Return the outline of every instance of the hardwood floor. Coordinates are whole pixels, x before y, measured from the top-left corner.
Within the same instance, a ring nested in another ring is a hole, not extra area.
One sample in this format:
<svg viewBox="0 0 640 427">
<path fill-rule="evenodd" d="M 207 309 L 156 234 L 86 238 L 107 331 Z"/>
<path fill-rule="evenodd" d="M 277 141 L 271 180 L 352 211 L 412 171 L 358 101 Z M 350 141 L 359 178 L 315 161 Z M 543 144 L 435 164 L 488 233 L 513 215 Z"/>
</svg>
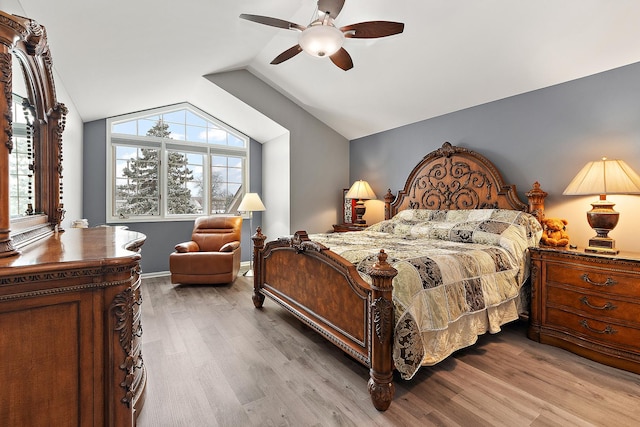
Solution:
<svg viewBox="0 0 640 427">
<path fill-rule="evenodd" d="M 435 367 L 423 367 L 411 381 L 396 379 L 396 397 L 389 410 L 380 413 L 372 406 L 367 389 L 368 371 L 268 299 L 262 311 L 255 309 L 251 301 L 252 286 L 248 278 L 240 277 L 233 285 L 213 286 L 187 286 L 171 285 L 168 278 L 143 279 L 143 357 L 148 370 L 147 397 L 137 424 L 142 427 L 180 426 L 476 426 L 634 426 L 640 419 L 640 376 L 596 363 L 563 350 L 526 339 L 526 324 L 518 322 L 505 326 L 501 334 L 481 336 L 476 346 L 460 351 Z"/>
</svg>

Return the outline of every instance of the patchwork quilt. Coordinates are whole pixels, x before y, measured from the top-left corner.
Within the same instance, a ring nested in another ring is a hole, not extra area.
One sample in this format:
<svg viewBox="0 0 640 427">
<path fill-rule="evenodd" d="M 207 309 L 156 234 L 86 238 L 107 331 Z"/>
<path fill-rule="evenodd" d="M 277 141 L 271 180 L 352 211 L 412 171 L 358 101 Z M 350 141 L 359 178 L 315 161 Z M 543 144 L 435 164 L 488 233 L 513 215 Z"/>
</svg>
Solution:
<svg viewBox="0 0 640 427">
<path fill-rule="evenodd" d="M 372 283 L 366 272 L 368 266 L 376 262 L 379 250 L 383 248 L 388 255 L 387 261 L 399 272 L 394 279 L 393 297 L 395 312 L 394 346 L 393 353 L 396 368 L 406 380 L 414 376 L 421 365 L 433 365 L 457 350 L 475 343 L 478 335 L 488 332 L 493 333 L 500 331 L 500 326 L 515 319 L 527 308 L 526 293 L 523 286 L 529 274 L 528 247 L 537 246 L 543 231 L 536 218 L 524 212 L 499 209 L 478 209 L 474 210 L 403 210 L 391 219 L 375 224 L 360 232 L 318 234 L 310 236 L 311 240 L 321 243 L 356 265 L 363 279 Z"/>
</svg>

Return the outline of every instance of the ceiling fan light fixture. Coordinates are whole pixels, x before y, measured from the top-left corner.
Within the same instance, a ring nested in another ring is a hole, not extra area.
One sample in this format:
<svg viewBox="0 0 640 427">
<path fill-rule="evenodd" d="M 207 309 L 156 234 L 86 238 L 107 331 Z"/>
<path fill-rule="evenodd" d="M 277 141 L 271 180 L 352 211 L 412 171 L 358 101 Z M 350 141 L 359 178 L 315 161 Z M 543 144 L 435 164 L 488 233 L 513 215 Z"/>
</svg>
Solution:
<svg viewBox="0 0 640 427">
<path fill-rule="evenodd" d="M 343 33 L 337 28 L 331 25 L 322 25 L 321 22 L 317 21 L 308 27 L 300 34 L 298 43 L 304 52 L 316 57 L 320 57 L 331 56 L 342 47 L 345 38 Z"/>
</svg>

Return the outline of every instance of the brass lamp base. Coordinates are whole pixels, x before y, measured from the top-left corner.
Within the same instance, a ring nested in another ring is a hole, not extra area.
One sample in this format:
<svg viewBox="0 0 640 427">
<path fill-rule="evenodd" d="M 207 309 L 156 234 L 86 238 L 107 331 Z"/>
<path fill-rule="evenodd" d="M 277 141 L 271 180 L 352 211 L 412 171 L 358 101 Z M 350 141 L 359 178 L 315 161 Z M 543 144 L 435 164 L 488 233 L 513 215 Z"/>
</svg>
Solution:
<svg viewBox="0 0 640 427">
<path fill-rule="evenodd" d="M 595 253 L 610 254 L 618 254 L 619 250 L 615 248 L 615 240 L 609 237 L 603 238 L 597 236 L 589 239 L 589 247 L 585 248 L 585 252 Z"/>
<path fill-rule="evenodd" d="M 365 227 L 367 226 L 366 222 L 363 218 L 364 215 L 366 211 L 366 208 L 363 200 L 358 200 L 356 203 L 355 207 L 356 219 L 354 222 L 355 225 Z"/>
<path fill-rule="evenodd" d="M 615 247 L 615 239 L 608 237 L 608 233 L 615 228 L 619 219 L 619 213 L 613 209 L 614 203 L 609 202 L 604 195 L 600 195 L 600 200 L 592 203 L 592 210 L 587 213 L 587 218 L 590 226 L 596 231 L 597 235 L 589 240 L 589 245 L 584 252 L 611 254 L 616 254 L 620 252 Z"/>
</svg>

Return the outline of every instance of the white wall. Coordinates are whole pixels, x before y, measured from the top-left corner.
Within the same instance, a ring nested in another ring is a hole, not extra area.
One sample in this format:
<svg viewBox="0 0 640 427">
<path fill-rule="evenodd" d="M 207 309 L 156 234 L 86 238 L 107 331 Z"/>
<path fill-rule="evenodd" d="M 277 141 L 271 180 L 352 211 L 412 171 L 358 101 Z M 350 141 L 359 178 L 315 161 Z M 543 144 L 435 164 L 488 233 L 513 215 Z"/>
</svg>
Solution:
<svg viewBox="0 0 640 427">
<path fill-rule="evenodd" d="M 271 240 L 278 237 L 290 234 L 290 173 L 290 135 L 288 133 L 263 144 L 262 153 L 263 168 L 262 181 L 263 196 L 266 210 L 263 214 L 263 232 Z M 277 165 L 277 167 L 269 167 L 265 173 L 265 165 Z"/>
<path fill-rule="evenodd" d="M 64 103 L 68 110 L 65 129 L 62 136 L 63 140 L 63 199 L 64 207 L 66 211 L 65 218 L 62 224 L 64 228 L 69 228 L 72 221 L 83 217 L 82 209 L 83 175 L 83 122 L 57 73 L 54 70 L 54 76 L 56 87 L 58 102 Z"/>
</svg>

